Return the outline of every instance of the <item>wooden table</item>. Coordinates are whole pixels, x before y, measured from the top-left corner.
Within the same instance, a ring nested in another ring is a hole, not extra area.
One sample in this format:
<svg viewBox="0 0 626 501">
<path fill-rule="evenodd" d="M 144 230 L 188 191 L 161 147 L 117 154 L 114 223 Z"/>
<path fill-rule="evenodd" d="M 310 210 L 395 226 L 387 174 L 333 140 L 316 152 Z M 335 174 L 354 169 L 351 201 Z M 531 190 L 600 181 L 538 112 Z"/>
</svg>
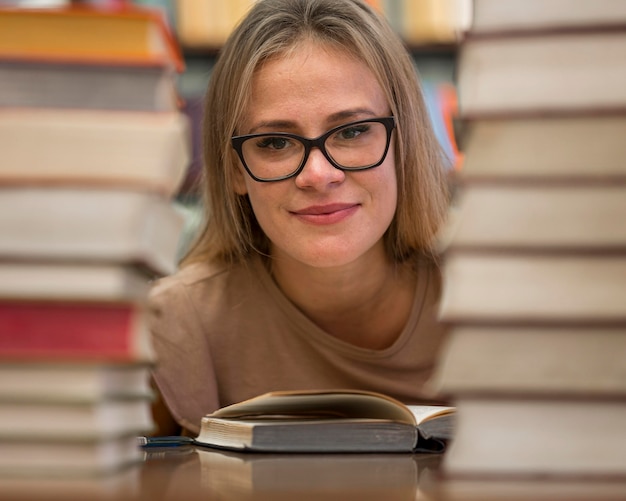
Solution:
<svg viewBox="0 0 626 501">
<path fill-rule="evenodd" d="M 39 479 L 13 484 L 0 479 L 0 500 L 77 500 L 196 501 L 284 501 L 353 501 L 551 501 L 609 501 L 626 500 L 626 479 L 617 481 L 569 479 L 444 479 L 441 474 L 442 455 L 432 454 L 310 454 L 306 455 L 252 454 L 233 453 L 189 446 L 148 450 L 142 464 L 118 475 L 101 479 L 85 479 L 46 481 Z"/>
</svg>

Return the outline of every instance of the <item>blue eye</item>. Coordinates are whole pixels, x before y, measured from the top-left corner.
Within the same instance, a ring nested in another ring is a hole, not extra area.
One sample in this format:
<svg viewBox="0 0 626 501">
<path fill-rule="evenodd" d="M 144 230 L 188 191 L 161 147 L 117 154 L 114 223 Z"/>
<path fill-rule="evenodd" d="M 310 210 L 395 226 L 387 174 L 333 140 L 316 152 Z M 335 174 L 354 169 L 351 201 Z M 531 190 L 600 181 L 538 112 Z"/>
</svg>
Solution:
<svg viewBox="0 0 626 501">
<path fill-rule="evenodd" d="M 258 148 L 280 150 L 288 147 L 290 142 L 287 138 L 275 136 L 271 136 L 267 137 L 262 137 L 257 140 L 256 145 Z"/>
<path fill-rule="evenodd" d="M 368 131 L 371 125 L 368 124 L 359 124 L 359 125 L 347 127 L 344 129 L 340 130 L 337 134 L 338 139 L 353 139 Z"/>
</svg>

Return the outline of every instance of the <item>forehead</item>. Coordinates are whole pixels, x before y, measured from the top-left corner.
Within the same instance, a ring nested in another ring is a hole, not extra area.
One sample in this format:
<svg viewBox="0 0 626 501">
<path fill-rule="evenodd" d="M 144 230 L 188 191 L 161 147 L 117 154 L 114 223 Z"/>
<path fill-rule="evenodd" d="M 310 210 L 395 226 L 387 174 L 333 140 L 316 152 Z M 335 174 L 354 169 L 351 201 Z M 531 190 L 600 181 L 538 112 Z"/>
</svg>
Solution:
<svg viewBox="0 0 626 501">
<path fill-rule="evenodd" d="M 385 112 L 388 108 L 385 93 L 373 71 L 365 61 L 346 49 L 314 40 L 306 40 L 268 59 L 258 66 L 253 75 L 247 115 L 269 114 L 290 115 L 311 112 L 318 114 L 331 113 L 344 106 L 348 108 L 369 106 L 376 112 Z M 265 117 L 247 117 L 253 119 Z"/>
<path fill-rule="evenodd" d="M 253 79 L 261 74 L 273 71 L 276 67 L 281 66 L 291 67 L 295 70 L 300 69 L 320 59 L 329 62 L 339 62 L 347 65 L 352 68 L 359 66 L 361 70 L 375 74 L 367 62 L 367 58 L 358 54 L 353 50 L 333 42 L 325 41 L 310 37 L 298 40 L 288 47 L 280 51 L 261 61 L 254 70 Z"/>
</svg>

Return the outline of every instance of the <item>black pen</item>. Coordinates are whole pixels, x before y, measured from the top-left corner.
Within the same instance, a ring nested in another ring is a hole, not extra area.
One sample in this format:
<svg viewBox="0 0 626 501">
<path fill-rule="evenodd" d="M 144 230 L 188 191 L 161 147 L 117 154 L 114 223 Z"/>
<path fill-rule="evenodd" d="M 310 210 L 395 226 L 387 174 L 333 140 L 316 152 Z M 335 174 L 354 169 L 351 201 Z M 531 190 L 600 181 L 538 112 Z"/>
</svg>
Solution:
<svg viewBox="0 0 626 501">
<path fill-rule="evenodd" d="M 157 436 L 153 437 L 139 436 L 137 439 L 139 446 L 143 448 L 156 447 L 175 447 L 179 446 L 190 445 L 194 443 L 194 438 L 183 436 Z"/>
</svg>

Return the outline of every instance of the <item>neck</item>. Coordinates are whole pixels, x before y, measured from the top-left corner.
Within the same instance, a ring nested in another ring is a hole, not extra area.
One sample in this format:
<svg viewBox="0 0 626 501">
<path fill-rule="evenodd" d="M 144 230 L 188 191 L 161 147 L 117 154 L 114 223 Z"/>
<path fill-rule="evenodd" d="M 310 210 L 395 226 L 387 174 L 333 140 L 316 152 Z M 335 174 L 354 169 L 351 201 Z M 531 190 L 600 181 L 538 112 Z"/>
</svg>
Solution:
<svg viewBox="0 0 626 501">
<path fill-rule="evenodd" d="M 276 282 L 286 296 L 312 321 L 330 335 L 356 346 L 373 349 L 383 349 L 389 347 L 398 337 L 406 324 L 413 304 L 415 288 L 415 275 L 405 266 L 391 262 L 381 248 L 360 260 L 338 268 L 314 268 L 287 258 L 271 259 L 271 272 Z"/>
</svg>

